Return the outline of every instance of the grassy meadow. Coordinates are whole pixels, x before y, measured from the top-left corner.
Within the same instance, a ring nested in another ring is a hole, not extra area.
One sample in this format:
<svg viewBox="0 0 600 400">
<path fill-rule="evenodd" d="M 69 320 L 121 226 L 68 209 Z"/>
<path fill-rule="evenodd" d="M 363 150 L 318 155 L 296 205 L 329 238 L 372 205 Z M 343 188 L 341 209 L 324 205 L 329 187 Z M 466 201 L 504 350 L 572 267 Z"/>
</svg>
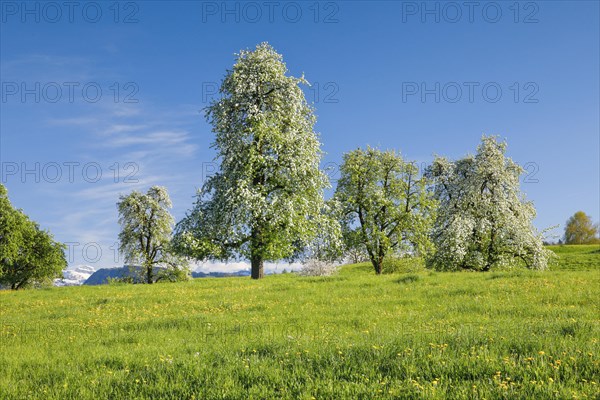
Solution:
<svg viewBox="0 0 600 400">
<path fill-rule="evenodd" d="M 325 399 L 416 398 L 491 399 L 600 398 L 600 246 L 563 246 L 552 248 L 560 258 L 549 272 L 518 270 L 483 273 L 437 273 L 424 270 L 375 276 L 369 264 L 346 265 L 333 277 L 300 277 L 293 274 L 273 275 L 257 282 L 248 278 L 210 278 L 175 284 L 88 286 L 0 292 L 0 398 L 7 399 L 217 399 Z"/>
</svg>

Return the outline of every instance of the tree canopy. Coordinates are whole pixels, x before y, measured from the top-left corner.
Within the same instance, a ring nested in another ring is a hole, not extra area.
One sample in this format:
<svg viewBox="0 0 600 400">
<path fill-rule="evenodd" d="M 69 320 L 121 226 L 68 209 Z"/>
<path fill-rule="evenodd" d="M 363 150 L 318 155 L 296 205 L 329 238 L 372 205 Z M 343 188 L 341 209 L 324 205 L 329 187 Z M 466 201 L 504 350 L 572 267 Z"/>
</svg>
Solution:
<svg viewBox="0 0 600 400">
<path fill-rule="evenodd" d="M 436 196 L 440 204 L 432 236 L 436 251 L 428 259 L 428 265 L 439 270 L 452 270 L 467 269 L 485 271 L 498 267 L 516 265 L 520 263 L 531 269 L 546 269 L 551 252 L 543 248 L 541 233 L 537 233 L 532 223 L 536 213 L 533 204 L 527 200 L 520 190 L 519 179 L 524 170 L 505 155 L 506 143 L 497 141 L 495 137 L 484 136 L 475 156 L 470 156 L 454 162 L 442 157 L 436 157 L 427 174 L 434 179 Z"/>
<path fill-rule="evenodd" d="M 309 83 L 303 78 L 290 77 L 281 55 L 264 42 L 251 51 L 242 49 L 232 70 L 228 71 L 220 88 L 221 98 L 213 102 L 206 110 L 207 120 L 212 124 L 215 137 L 213 145 L 220 163 L 218 172 L 207 179 L 199 192 L 194 207 L 176 228 L 178 249 L 185 254 L 200 260 L 209 259 L 223 260 L 240 257 L 250 258 L 253 278 L 262 278 L 264 261 L 284 259 L 299 253 L 316 237 L 325 222 L 323 191 L 328 185 L 328 178 L 319 167 L 322 154 L 318 137 L 313 128 L 316 120 L 312 108 L 307 102 L 299 85 Z"/>
<path fill-rule="evenodd" d="M 599 243 L 600 241 L 597 236 L 598 234 L 598 225 L 593 224 L 591 217 L 582 211 L 578 211 L 572 216 L 568 220 L 565 227 L 564 239 L 566 244 L 588 244 Z"/>
<path fill-rule="evenodd" d="M 6 188 L 0 184 L 0 285 L 4 285 L 14 289 L 21 289 L 29 286 L 49 283 L 52 279 L 61 277 L 63 269 L 68 265 L 64 252 L 66 246 L 54 240 L 50 233 L 41 229 L 38 224 L 31 220 L 20 210 L 15 209 L 10 202 Z"/>
<path fill-rule="evenodd" d="M 429 246 L 428 233 L 432 225 L 435 203 L 427 189 L 427 178 L 419 176 L 417 166 L 413 163 L 404 161 L 400 155 L 393 151 L 382 151 L 368 147 L 366 150 L 358 149 L 346 154 L 340 169 L 341 174 L 335 194 L 335 199 L 341 203 L 343 230 L 347 248 L 356 248 L 358 242 L 364 246 L 376 273 L 380 275 L 385 257 L 391 252 L 402 250 L 410 252 L 424 252 Z"/>
<path fill-rule="evenodd" d="M 153 186 L 145 194 L 135 191 L 125 196 L 121 196 L 117 205 L 119 213 L 119 219 L 122 229 L 119 235 L 120 251 L 125 257 L 126 262 L 135 266 L 141 266 L 145 275 L 145 281 L 149 284 L 162 279 L 172 280 L 186 275 L 187 265 L 184 259 L 175 255 L 171 247 L 171 238 L 174 220 L 169 211 L 172 206 L 166 187 Z"/>
</svg>

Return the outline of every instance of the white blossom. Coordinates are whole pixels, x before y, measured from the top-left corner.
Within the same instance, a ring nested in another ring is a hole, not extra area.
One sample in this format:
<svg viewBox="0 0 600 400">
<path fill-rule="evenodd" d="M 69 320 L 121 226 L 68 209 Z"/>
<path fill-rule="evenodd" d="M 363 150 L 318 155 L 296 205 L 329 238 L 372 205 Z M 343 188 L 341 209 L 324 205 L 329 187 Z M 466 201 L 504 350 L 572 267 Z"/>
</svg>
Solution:
<svg viewBox="0 0 600 400">
<path fill-rule="evenodd" d="M 535 216 L 535 209 L 532 203 L 526 200 L 519 188 L 519 178 L 524 170 L 509 158 L 505 157 L 506 143 L 497 141 L 495 137 L 484 136 L 475 156 L 469 156 L 454 163 L 438 156 L 427 173 L 435 180 L 435 192 L 440 205 L 432 236 L 436 251 L 427 260 L 430 267 L 441 270 L 457 270 L 461 269 L 488 270 L 493 268 L 523 265 L 532 269 L 546 269 L 551 253 L 543 247 L 541 234 L 536 231 L 532 223 Z"/>
<path fill-rule="evenodd" d="M 299 85 L 307 81 L 286 75 L 287 69 L 280 54 L 265 42 L 252 51 L 241 51 L 235 64 L 224 79 L 221 88 L 222 97 L 207 108 L 207 118 L 216 134 L 213 146 L 216 150 L 221 169 L 207 180 L 199 193 L 195 207 L 177 227 L 179 248 L 195 258 L 227 259 L 237 257 L 251 258 L 254 277 L 262 277 L 262 262 L 292 257 L 303 251 L 308 244 L 316 238 L 326 222 L 323 192 L 329 185 L 328 178 L 319 167 L 322 154 L 320 141 L 313 128 L 316 120 L 313 109 L 307 102 Z M 259 271 L 258 276 L 254 275 L 255 266 Z"/>
</svg>

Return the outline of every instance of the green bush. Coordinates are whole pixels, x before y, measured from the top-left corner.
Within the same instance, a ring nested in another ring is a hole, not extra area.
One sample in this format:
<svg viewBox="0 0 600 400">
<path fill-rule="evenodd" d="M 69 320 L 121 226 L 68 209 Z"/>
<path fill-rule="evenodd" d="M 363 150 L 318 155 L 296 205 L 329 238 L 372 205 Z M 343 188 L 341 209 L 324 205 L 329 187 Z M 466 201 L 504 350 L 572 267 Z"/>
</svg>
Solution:
<svg viewBox="0 0 600 400">
<path fill-rule="evenodd" d="M 423 259 L 420 257 L 389 257 L 384 260 L 382 268 L 382 274 L 407 273 L 411 273 L 423 271 L 425 267 Z"/>
<path fill-rule="evenodd" d="M 107 280 L 107 284 L 114 286 L 130 284 L 132 284 L 136 283 L 133 277 L 131 276 L 124 276 L 120 277 L 108 277 Z"/>
</svg>

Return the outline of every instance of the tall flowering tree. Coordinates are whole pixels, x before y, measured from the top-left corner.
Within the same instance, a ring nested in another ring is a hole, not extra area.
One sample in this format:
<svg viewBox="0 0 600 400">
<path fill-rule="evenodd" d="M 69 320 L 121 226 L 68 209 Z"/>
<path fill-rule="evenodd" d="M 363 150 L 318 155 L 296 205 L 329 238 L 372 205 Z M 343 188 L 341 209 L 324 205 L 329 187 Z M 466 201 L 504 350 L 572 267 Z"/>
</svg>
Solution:
<svg viewBox="0 0 600 400">
<path fill-rule="evenodd" d="M 470 156 L 454 162 L 437 157 L 427 173 L 434 179 L 436 196 L 440 204 L 432 236 L 436 250 L 427 260 L 430 267 L 440 270 L 459 270 L 463 269 L 485 271 L 498 267 L 522 265 L 532 269 L 546 269 L 551 253 L 543 247 L 541 234 L 536 231 L 532 223 L 536 213 L 533 203 L 526 200 L 519 186 L 519 179 L 524 170 L 509 158 L 505 157 L 506 143 L 500 142 L 494 137 L 484 136 L 475 156 Z"/>
<path fill-rule="evenodd" d="M 263 277 L 263 262 L 287 258 L 304 251 L 307 245 L 316 238 L 324 226 L 328 226 L 323 191 L 329 184 L 327 177 L 319 167 L 322 154 L 318 137 L 313 128 L 316 119 L 299 85 L 308 83 L 304 79 L 287 76 L 287 69 L 280 55 L 268 43 L 262 43 L 253 51 L 241 51 L 233 68 L 227 72 L 220 89 L 221 98 L 208 106 L 206 114 L 216 136 L 213 145 L 220 163 L 219 171 L 205 182 L 191 211 L 177 226 L 177 246 L 181 252 L 194 258 L 224 260 L 241 257 L 251 259 L 251 278 L 258 279 Z"/>
</svg>

